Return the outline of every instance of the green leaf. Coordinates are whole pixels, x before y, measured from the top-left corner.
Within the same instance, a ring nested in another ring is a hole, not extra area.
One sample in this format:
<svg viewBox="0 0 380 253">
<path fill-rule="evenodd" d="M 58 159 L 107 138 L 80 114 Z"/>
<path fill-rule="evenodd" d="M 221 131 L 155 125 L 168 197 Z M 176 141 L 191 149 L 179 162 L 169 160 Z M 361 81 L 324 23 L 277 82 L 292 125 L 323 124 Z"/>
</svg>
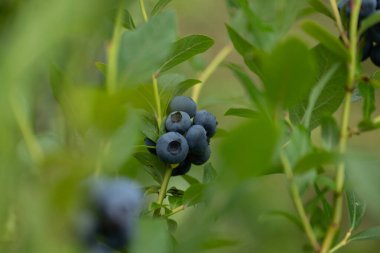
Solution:
<svg viewBox="0 0 380 253">
<path fill-rule="evenodd" d="M 368 240 L 379 240 L 380 238 L 380 227 L 373 227 L 359 233 L 355 234 L 354 235 L 350 237 L 349 241 L 353 241 Z"/>
<path fill-rule="evenodd" d="M 162 10 L 165 6 L 169 4 L 172 0 L 159 0 L 153 8 L 151 12 L 151 16 L 154 16 L 155 15 Z"/>
<path fill-rule="evenodd" d="M 223 163 L 223 173 L 227 174 L 231 180 L 246 180 L 258 176 L 273 173 L 270 171 L 271 165 L 272 157 L 276 149 L 279 133 L 277 129 L 271 121 L 266 117 L 262 115 L 258 115 L 255 119 L 252 119 L 239 126 L 230 132 L 228 138 L 223 139 L 220 148 L 221 165 Z"/>
<path fill-rule="evenodd" d="M 214 168 L 211 163 L 207 163 L 204 167 L 203 179 L 203 183 L 206 184 L 212 183 L 215 179 L 217 175 L 217 173 L 215 169 Z"/>
<path fill-rule="evenodd" d="M 158 219 L 145 219 L 141 220 L 139 226 L 137 230 L 138 234 L 136 238 L 133 242 L 131 252 L 140 253 L 154 252 L 157 253 L 165 253 L 170 252 L 170 239 L 167 228 L 166 221 Z"/>
<path fill-rule="evenodd" d="M 287 108 L 295 105 L 303 100 L 314 82 L 316 67 L 314 57 L 310 52 L 306 44 L 297 38 L 289 38 L 274 48 L 274 51 L 262 58 L 262 68 L 263 80 L 266 91 L 266 95 L 268 99 L 273 105 Z"/>
<path fill-rule="evenodd" d="M 317 45 L 312 51 L 318 63 L 318 77 L 316 78 L 316 82 L 322 78 L 336 63 L 340 63 L 339 68 L 326 84 L 317 101 L 314 107 L 311 118 L 310 129 L 313 129 L 319 125 L 322 118 L 333 114 L 339 107 L 344 99 L 345 91 L 344 87 L 346 83 L 347 73 L 347 69 L 344 62 L 321 45 Z M 294 124 L 301 124 L 307 107 L 309 103 L 308 98 L 290 109 L 290 118 Z"/>
<path fill-rule="evenodd" d="M 366 83 L 359 83 L 358 88 L 359 86 L 360 93 L 363 98 L 362 112 L 363 116 L 363 121 L 369 121 L 371 120 L 371 116 L 376 109 L 375 98 L 375 90 L 373 86 Z"/>
<path fill-rule="evenodd" d="M 199 180 L 189 175 L 185 174 L 186 175 L 182 175 L 182 177 L 188 184 L 192 185 L 196 184 L 200 184 Z"/>
<path fill-rule="evenodd" d="M 106 74 L 106 64 L 102 62 L 98 61 L 96 61 L 95 64 L 96 68 L 104 75 Z"/>
<path fill-rule="evenodd" d="M 192 206 L 197 204 L 200 203 L 203 197 L 205 189 L 205 185 L 201 184 L 192 184 L 185 192 L 183 198 L 183 203 L 187 206 Z"/>
<path fill-rule="evenodd" d="M 262 97 L 263 97 L 263 93 L 258 89 L 256 85 L 248 75 L 237 65 L 233 64 L 229 64 L 228 66 L 235 76 L 240 82 L 243 86 L 247 92 L 254 106 L 258 108 L 261 111 L 265 111 L 264 103 Z"/>
<path fill-rule="evenodd" d="M 340 131 L 338 127 L 338 125 L 334 117 L 330 116 L 326 116 L 321 119 L 321 130 L 322 142 L 324 146 L 325 147 L 329 150 L 332 150 L 338 145 L 340 137 Z"/>
<path fill-rule="evenodd" d="M 289 139 L 289 144 L 286 146 L 285 150 L 288 158 L 292 167 L 294 167 L 298 161 L 311 151 L 312 145 L 311 147 L 310 135 L 308 131 L 302 126 L 299 126 L 295 127 Z"/>
<path fill-rule="evenodd" d="M 175 92 L 174 90 L 173 96 L 177 96 L 185 94 L 184 93 L 195 85 L 202 82 L 199 80 L 193 79 L 190 79 L 183 81 L 177 84 L 176 87 Z"/>
<path fill-rule="evenodd" d="M 362 200 L 366 202 L 368 207 L 368 211 L 372 213 L 375 217 L 380 219 L 380 201 L 379 197 L 380 187 L 379 183 L 380 173 L 379 167 L 380 163 L 378 156 L 372 155 L 368 153 L 367 154 L 355 153 L 351 151 L 347 154 L 346 159 L 348 180 L 347 180 L 349 184 L 355 186 L 355 192 L 359 195 Z"/>
<path fill-rule="evenodd" d="M 289 221 L 295 225 L 301 230 L 303 231 L 303 226 L 301 222 L 298 217 L 290 213 L 284 211 L 278 210 L 274 210 L 263 214 L 260 218 L 260 220 L 264 220 L 275 217 L 280 217 L 284 218 Z"/>
<path fill-rule="evenodd" d="M 214 43 L 212 39 L 206 36 L 202 35 L 191 35 L 181 39 L 174 43 L 173 48 L 174 48 L 170 55 L 165 62 L 160 68 L 158 72 L 162 73 L 187 60 L 198 54 L 202 53 L 208 50 Z"/>
<path fill-rule="evenodd" d="M 152 176 L 154 180 L 161 184 L 163 180 L 163 178 L 165 171 L 165 164 L 161 161 L 154 155 L 147 152 L 138 152 L 134 154 L 134 156 L 144 167 L 148 173 Z"/>
<path fill-rule="evenodd" d="M 224 115 L 227 116 L 236 116 L 246 118 L 255 118 L 256 115 L 257 117 L 258 112 L 255 111 L 250 109 L 244 108 L 231 108 L 227 110 Z"/>
<path fill-rule="evenodd" d="M 133 18 L 129 11 L 128 10 L 124 10 L 123 23 L 124 28 L 129 29 L 127 30 L 132 30 L 136 28 L 135 24 L 133 20 Z"/>
<path fill-rule="evenodd" d="M 360 35 L 364 34 L 366 30 L 379 23 L 380 23 L 380 11 L 376 11 L 370 15 L 362 21 L 361 22 L 360 27 L 358 33 L 358 35 Z"/>
<path fill-rule="evenodd" d="M 342 59 L 346 59 L 348 58 L 348 54 L 347 50 L 337 37 L 333 35 L 328 31 L 320 25 L 312 21 L 305 21 L 301 26 L 304 31 L 309 35 L 318 41 L 324 46 L 330 50 L 330 51 L 338 56 Z"/>
<path fill-rule="evenodd" d="M 347 207 L 348 205 L 349 214 L 350 228 L 353 230 L 357 228 L 360 224 L 363 217 L 365 213 L 366 206 L 364 202 L 360 199 L 354 191 L 350 190 L 346 191 Z"/>
<path fill-rule="evenodd" d="M 322 76 L 312 90 L 309 98 L 309 102 L 304 115 L 304 124 L 307 129 L 309 129 L 311 121 L 312 114 L 313 112 L 319 97 L 329 81 L 330 81 L 332 77 L 336 72 L 338 68 L 339 64 L 335 64 Z"/>
<path fill-rule="evenodd" d="M 173 209 L 177 207 L 182 205 L 183 203 L 183 196 L 168 196 L 168 198 L 171 209 Z"/>
<path fill-rule="evenodd" d="M 228 25 L 226 25 L 227 29 L 230 39 L 233 44 L 234 47 L 237 51 L 243 58 L 246 65 L 255 73 L 259 75 L 260 75 L 260 70 L 258 66 L 256 61 L 258 60 L 259 51 L 251 44 L 240 35 L 235 29 Z"/>
<path fill-rule="evenodd" d="M 119 59 L 119 68 L 118 70 L 120 83 L 124 85 L 126 84 L 130 86 L 138 84 L 142 84 L 151 80 L 152 76 L 169 55 L 170 54 L 171 46 L 176 37 L 176 26 L 174 12 L 165 12 L 150 19 L 147 23 L 132 31 L 127 31 L 123 33 L 120 46 Z"/>
<path fill-rule="evenodd" d="M 329 8 L 321 1 L 319 0 L 308 0 L 309 5 L 313 7 L 316 11 L 334 20 L 336 20 L 335 19 Z"/>
<path fill-rule="evenodd" d="M 239 241 L 228 238 L 209 238 L 204 242 L 201 244 L 202 249 L 209 250 L 223 248 L 235 246 L 239 243 Z"/>
<path fill-rule="evenodd" d="M 296 172 L 301 173 L 314 168 L 314 169 L 320 167 L 318 166 L 327 165 L 335 165 L 339 160 L 340 162 L 339 155 L 337 154 L 321 150 L 315 150 L 312 152 L 307 154 L 300 159 L 296 164 L 294 168 L 295 173 Z"/>
</svg>

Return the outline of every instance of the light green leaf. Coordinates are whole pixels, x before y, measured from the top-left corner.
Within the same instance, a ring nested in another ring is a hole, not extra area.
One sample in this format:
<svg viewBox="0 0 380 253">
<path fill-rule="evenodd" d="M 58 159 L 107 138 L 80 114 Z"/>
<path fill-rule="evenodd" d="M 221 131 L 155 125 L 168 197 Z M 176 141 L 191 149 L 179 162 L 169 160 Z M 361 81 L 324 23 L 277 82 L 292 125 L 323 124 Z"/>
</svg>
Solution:
<svg viewBox="0 0 380 253">
<path fill-rule="evenodd" d="M 304 31 L 309 35 L 318 41 L 324 46 L 330 50 L 330 51 L 338 56 L 342 59 L 346 59 L 348 58 L 348 54 L 347 50 L 337 37 L 333 35 L 328 31 L 320 25 L 312 21 L 305 21 L 301 26 Z"/>
<path fill-rule="evenodd" d="M 134 157 L 143 165 L 146 170 L 153 178 L 157 182 L 161 184 L 163 180 L 163 177 L 165 172 L 165 168 L 166 168 L 165 164 L 161 161 L 154 155 L 147 152 L 138 152 L 134 154 Z"/>
<path fill-rule="evenodd" d="M 370 15 L 362 21 L 361 22 L 360 27 L 358 33 L 358 35 L 363 35 L 366 30 L 379 23 L 380 23 L 380 11 L 376 11 Z"/>
<path fill-rule="evenodd" d="M 184 194 L 183 199 L 184 204 L 188 206 L 192 206 L 198 204 L 202 200 L 204 193 L 205 189 L 205 185 L 203 184 L 193 184 L 186 190 Z"/>
<path fill-rule="evenodd" d="M 189 175 L 186 174 L 181 177 L 189 184 L 192 185 L 196 184 L 200 184 L 199 180 Z"/>
<path fill-rule="evenodd" d="M 203 179 L 203 183 L 206 184 L 212 183 L 215 179 L 217 175 L 217 173 L 215 169 L 214 168 L 211 163 L 207 163 L 204 167 Z"/>
<path fill-rule="evenodd" d="M 244 108 L 231 108 L 227 110 L 224 115 L 227 116 L 236 116 L 246 118 L 255 118 L 256 115 L 257 117 L 258 112 L 255 111 L 250 109 Z"/>
<path fill-rule="evenodd" d="M 262 75 L 263 81 L 266 91 L 266 95 L 268 99 L 273 105 L 287 108 L 295 105 L 304 99 L 315 80 L 316 68 L 314 57 L 304 42 L 296 38 L 289 38 L 280 44 L 269 54 L 262 57 Z"/>
<path fill-rule="evenodd" d="M 308 0 L 309 5 L 313 7 L 316 11 L 334 20 L 336 20 L 335 19 L 329 8 L 320 0 Z"/>
<path fill-rule="evenodd" d="M 354 191 L 350 190 L 349 189 L 346 193 L 347 204 L 349 212 L 349 214 L 350 228 L 353 230 L 357 228 L 360 224 L 363 217 L 365 213 L 366 205 L 357 195 Z"/>
<path fill-rule="evenodd" d="M 354 235 L 350 237 L 349 241 L 353 241 L 368 240 L 379 240 L 380 238 L 380 227 L 373 227 L 359 233 L 355 234 Z"/>
<path fill-rule="evenodd" d="M 158 72 L 162 73 L 183 62 L 191 58 L 196 55 L 204 52 L 208 50 L 214 43 L 212 39 L 206 36 L 202 35 L 191 35 L 181 39 L 174 43 L 173 48 L 174 48 L 172 52 L 165 62 L 160 68 Z"/>
<path fill-rule="evenodd" d="M 326 116 L 321 119 L 321 126 L 322 132 L 321 130 L 322 141 L 323 145 L 329 150 L 333 150 L 337 145 L 339 141 L 340 135 L 340 131 L 338 127 L 337 123 L 334 117 L 330 116 Z"/>
<path fill-rule="evenodd" d="M 176 26 L 174 12 L 165 12 L 150 19 L 147 23 L 135 30 L 131 31 L 125 31 L 122 36 L 119 55 L 119 66 L 118 73 L 121 84 L 130 86 L 150 81 L 153 75 L 168 56 L 170 54 L 171 46 L 176 37 Z"/>
</svg>

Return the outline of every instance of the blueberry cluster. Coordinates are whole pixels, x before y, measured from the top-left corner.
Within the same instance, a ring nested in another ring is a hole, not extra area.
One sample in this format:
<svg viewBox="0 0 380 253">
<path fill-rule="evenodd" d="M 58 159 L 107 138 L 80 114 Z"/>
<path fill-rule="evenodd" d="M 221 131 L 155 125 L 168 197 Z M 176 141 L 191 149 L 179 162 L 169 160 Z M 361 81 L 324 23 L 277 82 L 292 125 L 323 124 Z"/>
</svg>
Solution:
<svg viewBox="0 0 380 253">
<path fill-rule="evenodd" d="M 167 164 L 177 165 L 172 172 L 172 176 L 185 175 L 190 169 L 192 164 L 201 165 L 209 160 L 211 153 L 209 144 L 210 138 L 214 136 L 216 131 L 217 123 L 215 116 L 206 110 L 197 111 L 197 105 L 191 98 L 184 96 L 175 96 L 169 104 L 168 115 L 165 121 L 165 126 L 166 132 L 158 138 L 157 143 L 147 138 L 145 140 L 146 146 L 155 146 L 155 148 L 148 148 L 149 152 L 157 155 L 160 160 Z"/>
<path fill-rule="evenodd" d="M 361 37 L 360 41 L 361 55 L 361 60 L 364 61 L 369 58 L 375 65 L 380 67 L 380 22 L 367 30 L 365 34 Z M 380 0 L 362 0 L 362 2 L 359 14 L 359 26 L 360 22 L 375 12 L 375 11 L 380 10 Z M 342 0 L 338 5 L 339 10 L 344 12 L 348 18 L 351 13 L 351 9 L 350 0 Z"/>
<path fill-rule="evenodd" d="M 142 204 L 143 196 L 139 186 L 135 183 L 126 179 L 94 179 L 87 183 L 86 206 L 82 211 L 76 223 L 78 227 L 79 236 L 90 253 L 109 253 L 117 251 L 122 251 L 128 248 L 129 244 L 132 239 Z"/>
</svg>

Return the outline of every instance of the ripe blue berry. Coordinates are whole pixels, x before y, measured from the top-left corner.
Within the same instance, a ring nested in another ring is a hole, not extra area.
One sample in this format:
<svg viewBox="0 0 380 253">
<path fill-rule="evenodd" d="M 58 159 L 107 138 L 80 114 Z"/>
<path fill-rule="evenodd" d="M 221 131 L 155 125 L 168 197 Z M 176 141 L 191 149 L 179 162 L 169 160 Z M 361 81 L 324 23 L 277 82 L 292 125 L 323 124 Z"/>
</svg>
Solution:
<svg viewBox="0 0 380 253">
<path fill-rule="evenodd" d="M 376 10 L 378 2 L 377 0 L 362 0 L 361 6 L 359 14 L 359 19 L 362 20 L 373 13 Z M 346 7 L 346 12 L 347 16 L 350 16 L 351 14 L 351 10 L 350 1 L 348 0 L 342 0 L 338 5 L 338 9 L 340 10 Z"/>
<path fill-rule="evenodd" d="M 380 45 L 377 45 L 373 47 L 370 54 L 370 58 L 373 63 L 377 66 L 380 67 Z"/>
<path fill-rule="evenodd" d="M 373 45 L 371 40 L 367 40 L 363 42 L 364 45 L 362 46 L 361 57 L 361 61 L 364 61 L 370 57 L 371 52 Z"/>
<path fill-rule="evenodd" d="M 145 138 L 144 141 L 145 145 L 150 147 L 146 148 L 148 149 L 149 153 L 156 155 L 156 149 L 154 148 L 150 148 L 157 145 L 156 144 L 153 140 L 152 140 L 148 138 Z"/>
<path fill-rule="evenodd" d="M 209 142 L 208 144 L 208 139 L 206 131 L 203 126 L 199 125 L 193 125 L 188 131 L 186 134 L 186 139 L 188 143 L 189 147 L 189 152 L 195 154 L 201 154 L 205 152 L 206 152 Z"/>
<path fill-rule="evenodd" d="M 177 96 L 173 98 L 169 104 L 169 112 L 182 111 L 187 113 L 191 118 L 194 117 L 195 114 L 197 109 L 196 103 L 190 97 L 182 96 Z"/>
<path fill-rule="evenodd" d="M 211 153 L 210 147 L 208 146 L 205 152 L 200 154 L 189 154 L 188 158 L 192 164 L 199 165 L 201 165 L 205 163 L 209 160 Z"/>
<path fill-rule="evenodd" d="M 190 161 L 187 159 L 186 159 L 180 163 L 177 167 L 172 170 L 172 172 L 171 176 L 177 176 L 184 175 L 190 170 L 192 165 Z"/>
<path fill-rule="evenodd" d="M 207 137 L 211 138 L 215 134 L 217 125 L 217 122 L 215 116 L 209 112 L 205 110 L 202 110 L 197 112 L 194 118 L 194 125 L 199 125 L 203 126 L 207 133 Z"/>
<path fill-rule="evenodd" d="M 380 24 L 375 24 L 377 25 L 372 26 L 369 31 L 369 33 L 373 42 L 380 43 Z"/>
<path fill-rule="evenodd" d="M 109 248 L 121 251 L 128 247 L 130 241 L 134 233 L 135 227 L 141 208 L 143 195 L 138 185 L 131 181 L 123 179 L 110 180 L 106 179 L 96 179 L 90 182 L 89 195 L 89 203 L 91 208 L 91 212 L 88 217 L 91 222 L 87 222 L 87 228 L 89 228 L 87 239 L 92 239 L 95 246 L 100 242 L 106 246 L 103 249 Z M 95 247 L 96 250 L 102 250 L 101 248 Z"/>
<path fill-rule="evenodd" d="M 170 132 L 178 132 L 182 134 L 183 134 L 191 127 L 192 123 L 190 117 L 186 112 L 181 111 L 171 112 L 170 114 L 167 118 L 165 122 L 165 126 L 167 131 Z"/>
<path fill-rule="evenodd" d="M 188 155 L 189 147 L 185 138 L 180 134 L 176 132 L 169 132 L 164 134 L 158 139 L 156 147 L 157 156 L 164 162 L 170 164 L 177 164 L 185 160 L 186 156 Z"/>
</svg>

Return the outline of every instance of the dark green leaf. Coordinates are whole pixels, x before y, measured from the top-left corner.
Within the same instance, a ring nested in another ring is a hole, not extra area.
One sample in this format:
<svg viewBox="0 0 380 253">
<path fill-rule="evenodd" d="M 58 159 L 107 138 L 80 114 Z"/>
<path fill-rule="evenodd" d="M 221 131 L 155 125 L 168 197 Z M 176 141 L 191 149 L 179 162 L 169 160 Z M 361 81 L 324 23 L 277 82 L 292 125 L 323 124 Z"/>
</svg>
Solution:
<svg viewBox="0 0 380 253">
<path fill-rule="evenodd" d="M 348 55 L 347 50 L 337 37 L 333 35 L 328 31 L 320 25 L 312 21 L 305 21 L 301 26 L 304 31 L 309 35 L 315 39 L 327 48 L 333 53 L 340 57 L 342 59 L 347 59 Z"/>
<path fill-rule="evenodd" d="M 215 179 L 217 175 L 217 173 L 215 169 L 214 168 L 211 163 L 207 163 L 204 167 L 203 179 L 203 183 L 206 184 L 212 183 Z"/>
<path fill-rule="evenodd" d="M 203 242 L 201 246 L 203 249 L 208 250 L 222 248 L 231 247 L 236 245 L 240 242 L 239 241 L 228 238 L 210 238 L 206 240 L 208 241 Z"/>
<path fill-rule="evenodd" d="M 96 64 L 95 65 L 98 70 L 104 75 L 106 74 L 106 64 L 99 61 L 98 61 L 94 63 Z"/>
<path fill-rule="evenodd" d="M 309 98 L 309 102 L 305 112 L 304 119 L 304 124 L 307 129 L 309 129 L 311 121 L 313 111 L 314 111 L 318 99 L 328 83 L 336 72 L 338 68 L 339 64 L 335 64 L 322 76 L 312 90 Z"/>
<path fill-rule="evenodd" d="M 183 201 L 186 206 L 192 206 L 198 204 L 202 199 L 204 194 L 205 186 L 206 185 L 200 184 L 193 184 L 186 190 L 184 194 Z"/>
<path fill-rule="evenodd" d="M 311 147 L 310 135 L 308 131 L 302 126 L 299 126 L 294 128 L 291 137 L 290 135 L 289 143 L 286 147 L 285 150 L 288 158 L 293 168 L 296 165 L 298 161 L 311 151 L 312 145 Z"/>
<path fill-rule="evenodd" d="M 171 219 L 167 219 L 167 223 L 169 232 L 172 234 L 173 234 L 177 231 L 178 225 L 178 224 L 175 220 Z"/>
<path fill-rule="evenodd" d="M 289 38 L 276 47 L 273 52 L 265 56 L 261 59 L 262 63 L 262 68 L 263 80 L 266 91 L 266 95 L 268 99 L 273 105 L 287 108 L 295 105 L 303 100 L 314 83 L 316 67 L 314 57 L 310 52 L 306 44 L 297 38 Z"/>
<path fill-rule="evenodd" d="M 319 125 L 322 117 L 332 115 L 339 107 L 344 99 L 345 91 L 344 87 L 346 83 L 347 74 L 347 69 L 342 61 L 321 45 L 317 45 L 312 51 L 318 63 L 318 75 L 316 82 L 325 75 L 326 72 L 337 63 L 340 63 L 339 69 L 335 73 L 328 83 L 326 85 L 315 104 L 311 119 L 310 129 L 313 129 Z M 293 123 L 297 124 L 301 124 L 305 111 L 309 103 L 307 98 L 306 100 L 298 104 L 290 109 L 290 117 Z"/>
<path fill-rule="evenodd" d="M 150 19 L 147 23 L 132 31 L 126 31 L 122 36 L 119 53 L 119 67 L 118 71 L 121 84 L 134 85 L 146 82 L 151 81 L 152 76 L 169 55 L 170 53 L 171 46 L 176 37 L 176 26 L 174 13 L 170 12 L 165 12 Z"/>
<path fill-rule="evenodd" d="M 152 17 L 153 16 L 157 14 L 159 12 L 168 4 L 173 0 L 159 0 L 154 7 L 151 12 Z"/>
<path fill-rule="evenodd" d="M 246 118 L 255 118 L 255 116 L 259 113 L 255 111 L 250 109 L 244 108 L 231 108 L 226 111 L 224 115 L 227 116 L 236 116 Z"/>
<path fill-rule="evenodd" d="M 128 10 L 124 10 L 124 14 L 123 19 L 124 17 L 123 24 L 124 28 L 129 29 L 127 30 L 132 30 L 136 28 L 135 25 L 134 20 L 133 22 L 133 18 L 132 16 Z"/>
<path fill-rule="evenodd" d="M 171 209 L 173 209 L 177 207 L 182 205 L 183 203 L 183 196 L 169 196 L 168 198 Z"/>
<path fill-rule="evenodd" d="M 349 241 L 369 240 L 379 240 L 380 238 L 380 227 L 373 227 L 359 233 L 355 234 L 354 235 L 350 237 Z"/>
<path fill-rule="evenodd" d="M 173 95 L 173 96 L 177 96 L 181 95 L 187 91 L 187 90 L 191 88 L 195 85 L 201 82 L 200 80 L 193 79 L 190 79 L 183 81 L 179 83 L 176 85 L 176 89 Z"/>
<path fill-rule="evenodd" d="M 159 183 L 162 183 L 165 170 L 165 164 L 158 159 L 155 155 L 145 152 L 139 152 L 134 154 L 134 156 L 140 163 L 144 165 L 144 167 L 147 171 L 153 178 L 155 180 Z"/>
<path fill-rule="evenodd" d="M 208 50 L 214 43 L 212 39 L 206 36 L 202 35 L 191 35 L 181 39 L 174 43 L 173 48 L 174 48 L 172 52 L 165 62 L 160 68 L 158 72 L 162 73 L 183 62 L 191 58 L 196 55 L 204 52 Z"/>
<path fill-rule="evenodd" d="M 237 65 L 233 64 L 229 64 L 228 66 L 232 71 L 236 77 L 240 82 L 243 86 L 247 92 L 250 98 L 253 103 L 259 110 L 263 111 L 264 109 L 263 101 L 262 96 L 263 98 L 263 93 L 258 89 L 256 85 L 248 75 Z"/>
<path fill-rule="evenodd" d="M 346 191 L 347 204 L 349 212 L 349 214 L 350 228 L 353 230 L 357 228 L 360 224 L 363 217 L 365 213 L 366 206 L 364 202 L 360 199 L 354 191 L 350 190 Z"/>
</svg>

